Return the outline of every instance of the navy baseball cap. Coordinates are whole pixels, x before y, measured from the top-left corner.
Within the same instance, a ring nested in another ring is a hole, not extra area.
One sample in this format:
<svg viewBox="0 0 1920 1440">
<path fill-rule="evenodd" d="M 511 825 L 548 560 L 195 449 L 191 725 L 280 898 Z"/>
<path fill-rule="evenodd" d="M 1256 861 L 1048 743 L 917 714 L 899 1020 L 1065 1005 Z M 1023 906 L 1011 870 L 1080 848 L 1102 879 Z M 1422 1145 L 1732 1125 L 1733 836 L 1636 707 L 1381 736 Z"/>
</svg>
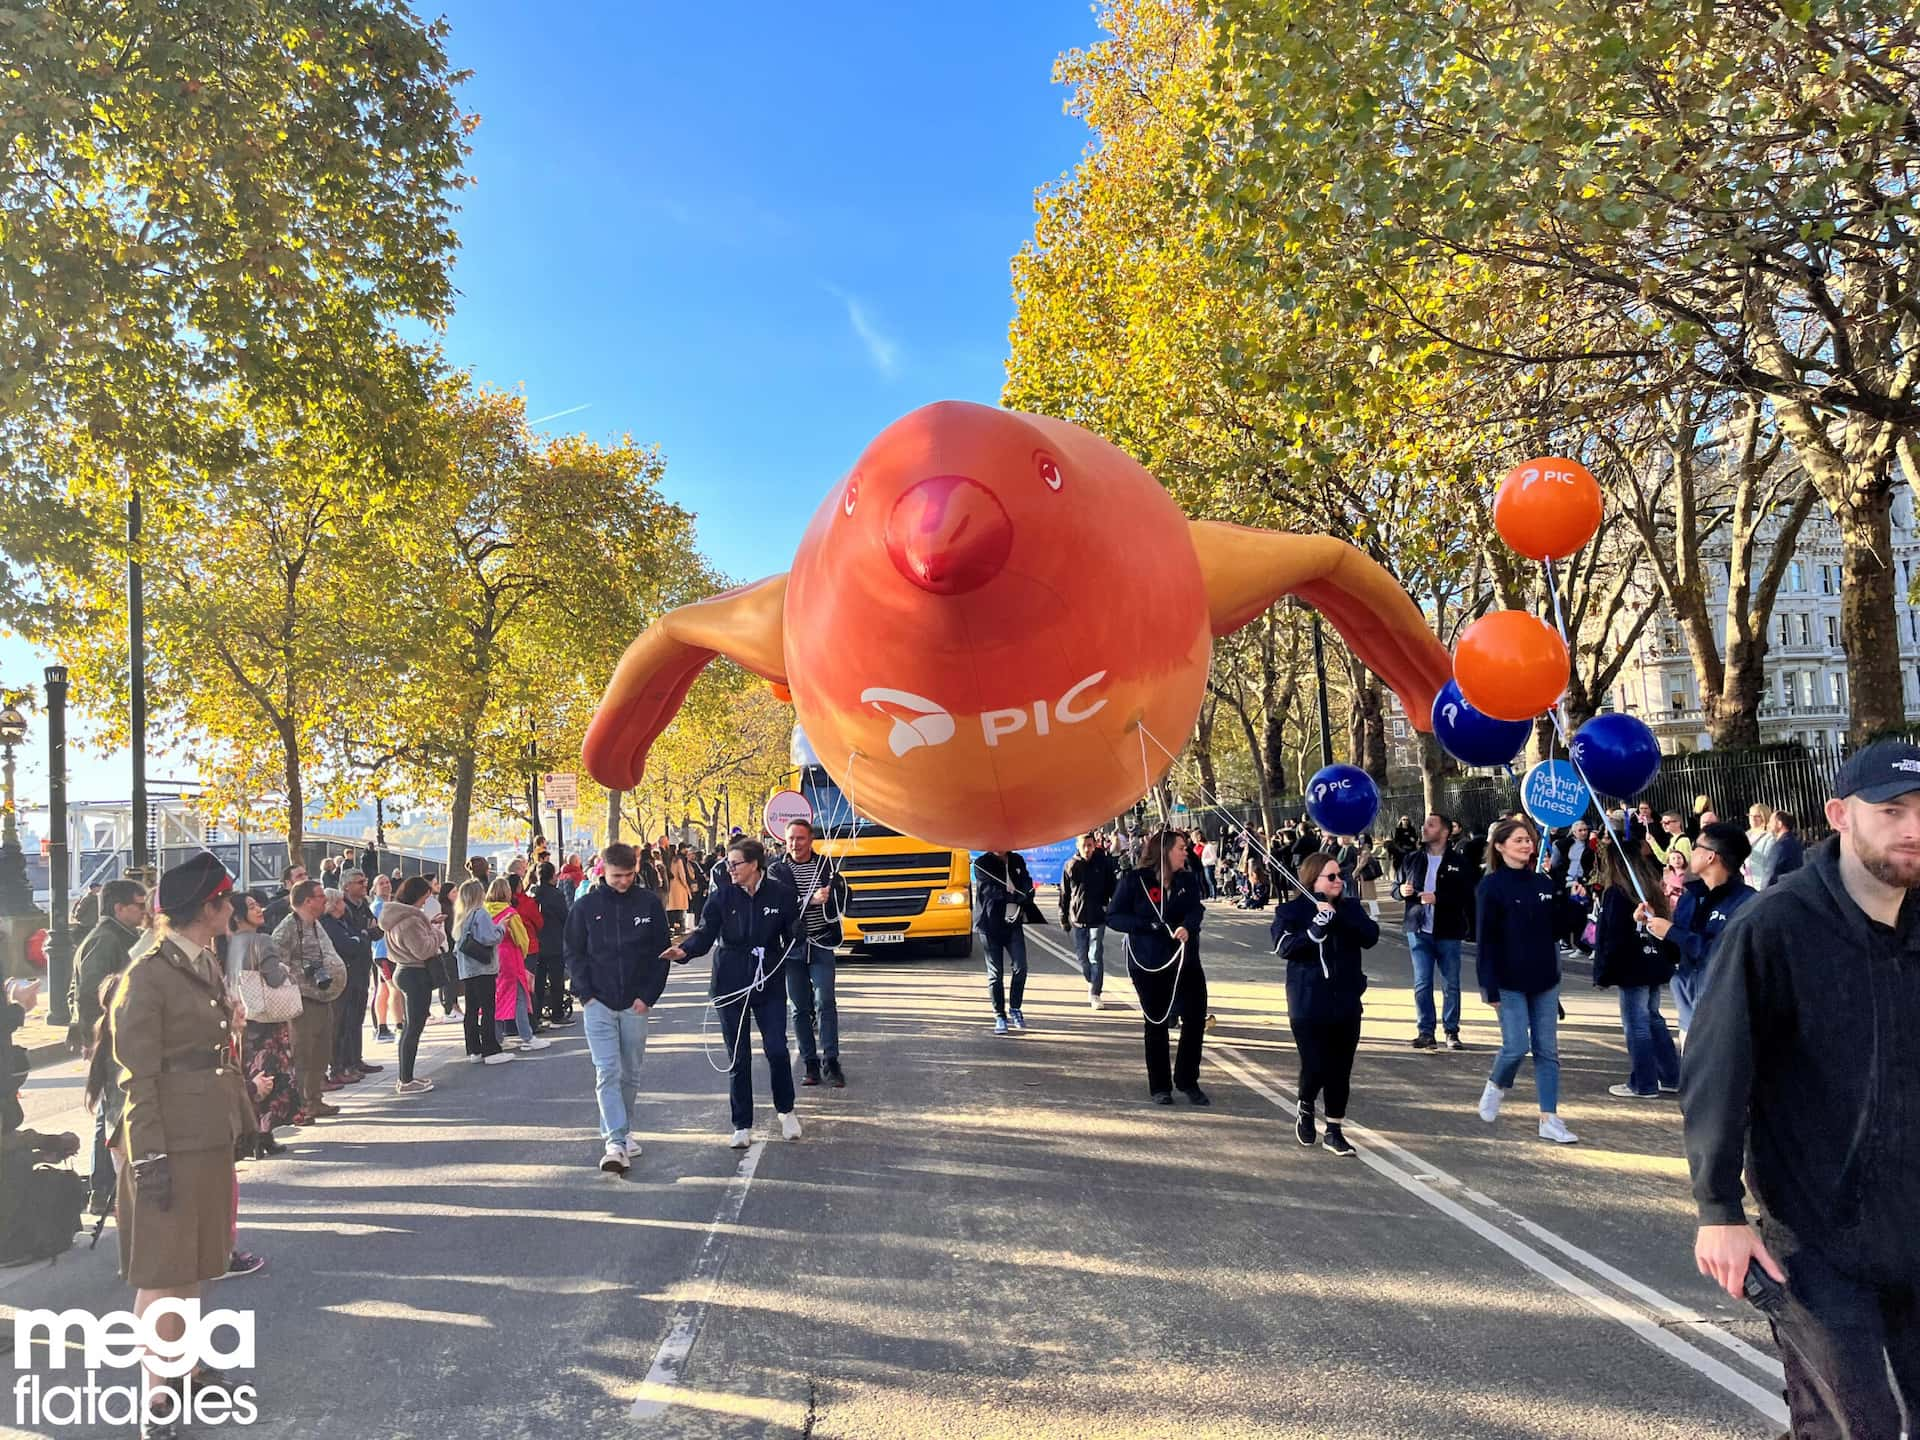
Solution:
<svg viewBox="0 0 1920 1440">
<path fill-rule="evenodd" d="M 1849 758 L 1837 772 L 1833 793 L 1836 798 L 1857 797 L 1868 803 L 1883 803 L 1920 790 L 1920 746 L 1902 740 L 1884 739 L 1867 745 Z"/>
</svg>

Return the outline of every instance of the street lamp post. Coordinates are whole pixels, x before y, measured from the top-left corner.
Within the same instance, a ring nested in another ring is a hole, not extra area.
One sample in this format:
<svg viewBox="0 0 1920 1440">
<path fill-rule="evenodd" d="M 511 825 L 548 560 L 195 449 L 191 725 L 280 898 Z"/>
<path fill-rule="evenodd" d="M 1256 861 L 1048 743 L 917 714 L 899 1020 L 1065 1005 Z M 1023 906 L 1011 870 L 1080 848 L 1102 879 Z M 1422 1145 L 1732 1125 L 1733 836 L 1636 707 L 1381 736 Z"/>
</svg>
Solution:
<svg viewBox="0 0 1920 1440">
<path fill-rule="evenodd" d="M 18 709 L 10 705 L 0 711 L 0 750 L 4 757 L 0 764 L 0 781 L 4 787 L 4 807 L 0 814 L 0 918 L 35 914 L 31 887 L 26 873 L 25 858 L 20 846 L 16 813 L 16 780 L 15 749 L 24 739 L 27 732 L 26 720 Z"/>
<path fill-rule="evenodd" d="M 48 726 L 48 851 L 50 882 L 49 929 L 49 1022 L 62 1027 L 71 1021 L 68 999 L 71 972 L 72 940 L 70 929 L 70 863 L 68 839 L 66 741 L 65 715 L 68 679 L 65 666 L 47 666 L 44 673 Z"/>
<path fill-rule="evenodd" d="M 1322 767 L 1333 765 L 1333 753 L 1330 725 L 1327 676 L 1323 640 L 1322 622 L 1318 610 L 1312 612 L 1311 635 L 1317 686 L 1319 734 Z"/>
<path fill-rule="evenodd" d="M 137 490 L 129 496 L 127 508 L 127 533 L 128 555 L 126 580 L 129 634 L 129 666 L 132 835 L 132 868 L 141 883 L 151 884 L 153 879 L 149 872 L 151 861 L 148 843 L 148 799 L 146 781 L 146 722 L 144 594 L 142 568 L 137 558 L 143 511 Z"/>
</svg>

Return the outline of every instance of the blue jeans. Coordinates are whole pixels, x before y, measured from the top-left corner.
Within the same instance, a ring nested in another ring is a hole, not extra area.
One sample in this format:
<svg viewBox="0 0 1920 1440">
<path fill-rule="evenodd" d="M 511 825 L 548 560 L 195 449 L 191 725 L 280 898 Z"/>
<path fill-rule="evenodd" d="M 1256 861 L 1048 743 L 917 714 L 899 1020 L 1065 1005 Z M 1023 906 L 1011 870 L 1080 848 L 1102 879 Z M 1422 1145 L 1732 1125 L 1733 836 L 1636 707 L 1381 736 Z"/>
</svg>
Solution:
<svg viewBox="0 0 1920 1440">
<path fill-rule="evenodd" d="M 838 1024 L 835 991 L 835 950 L 829 946 L 807 942 L 789 957 L 786 966 L 787 991 L 792 1010 L 795 1037 L 803 1064 L 815 1065 L 821 1056 L 834 1061 L 838 1056 Z M 816 1015 L 818 1026 L 818 1050 L 815 1039 Z"/>
<path fill-rule="evenodd" d="M 1659 1006 L 1660 986 L 1624 986 L 1619 988 L 1619 1009 L 1630 1058 L 1629 1087 L 1641 1094 L 1654 1095 L 1661 1086 L 1674 1087 L 1678 1085 L 1679 1063 L 1674 1040 Z"/>
<path fill-rule="evenodd" d="M 528 997 L 524 991 L 517 997 L 516 1015 L 512 1019 L 496 1018 L 496 1027 L 499 1038 L 504 1042 L 516 1029 L 523 1044 L 531 1040 L 533 1036 L 529 1015 L 530 1006 Z"/>
<path fill-rule="evenodd" d="M 1704 991 L 1706 979 L 1705 966 L 1683 967 L 1673 975 L 1671 986 L 1677 1011 L 1678 1027 L 1683 1034 L 1690 1029 L 1693 1013 Z"/>
<path fill-rule="evenodd" d="M 1418 1033 L 1431 1037 L 1435 1031 L 1436 1019 L 1433 998 L 1434 978 L 1436 966 L 1443 980 L 1443 999 L 1440 1022 L 1447 1035 L 1457 1035 L 1460 1023 L 1461 940 L 1439 939 L 1427 933 L 1414 931 L 1407 935 L 1414 971 L 1413 991 Z"/>
<path fill-rule="evenodd" d="M 637 1094 L 639 1072 L 646 1049 L 648 1015 L 634 1012 L 631 1008 L 616 1011 L 597 1000 L 588 1001 L 583 1010 L 584 1033 L 595 1068 L 596 1093 L 603 1141 L 624 1143 L 629 1137 L 632 1114 Z"/>
<path fill-rule="evenodd" d="M 1500 990 L 1497 1003 L 1503 1043 L 1492 1068 L 1491 1082 L 1503 1091 L 1512 1089 L 1521 1062 L 1531 1046 L 1540 1111 L 1545 1114 L 1556 1113 L 1559 1083 L 1559 1063 L 1557 1047 L 1558 986 L 1532 996 L 1516 991 Z"/>
<path fill-rule="evenodd" d="M 1103 924 L 1089 927 L 1075 926 L 1071 929 L 1073 947 L 1083 975 L 1094 996 L 1102 994 L 1104 979 L 1104 947 L 1106 930 Z"/>
<path fill-rule="evenodd" d="M 1009 1008 L 1016 1010 L 1021 1008 L 1028 971 L 1028 961 L 1023 926 L 1014 925 L 1004 941 L 995 941 L 981 931 L 990 997 L 996 1015 L 1004 1016 Z"/>
</svg>

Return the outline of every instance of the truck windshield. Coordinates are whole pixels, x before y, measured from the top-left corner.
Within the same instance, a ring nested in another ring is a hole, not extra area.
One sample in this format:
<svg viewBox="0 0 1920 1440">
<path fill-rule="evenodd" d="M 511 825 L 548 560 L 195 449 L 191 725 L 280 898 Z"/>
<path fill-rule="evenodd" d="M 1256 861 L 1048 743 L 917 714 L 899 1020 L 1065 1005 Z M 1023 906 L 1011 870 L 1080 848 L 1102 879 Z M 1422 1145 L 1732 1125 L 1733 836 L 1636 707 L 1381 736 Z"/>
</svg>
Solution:
<svg viewBox="0 0 1920 1440">
<path fill-rule="evenodd" d="M 900 833 L 878 823 L 853 814 L 842 791 L 823 769 L 810 767 L 803 772 L 798 788 L 811 805 L 816 834 L 823 839 L 841 839 L 863 837 L 893 837 Z"/>
</svg>

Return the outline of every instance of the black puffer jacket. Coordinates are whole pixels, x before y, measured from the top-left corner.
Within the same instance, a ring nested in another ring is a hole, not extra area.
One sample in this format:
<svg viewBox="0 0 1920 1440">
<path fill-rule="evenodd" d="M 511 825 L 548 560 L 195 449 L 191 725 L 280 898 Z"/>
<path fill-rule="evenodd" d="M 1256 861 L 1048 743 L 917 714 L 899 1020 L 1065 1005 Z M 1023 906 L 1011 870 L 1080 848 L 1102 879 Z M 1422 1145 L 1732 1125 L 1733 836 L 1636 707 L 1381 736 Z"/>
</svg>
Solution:
<svg viewBox="0 0 1920 1440">
<path fill-rule="evenodd" d="M 1378 942 L 1379 927 L 1356 898 L 1342 896 L 1328 916 L 1321 917 L 1318 899 L 1302 895 L 1279 908 L 1269 929 L 1277 952 L 1287 963 L 1286 983 L 1290 1018 L 1313 1023 L 1354 1019 L 1362 1012 L 1361 996 L 1369 983 L 1363 968 L 1362 952 Z"/>
<path fill-rule="evenodd" d="M 1062 926 L 1091 928 L 1105 926 L 1107 910 L 1115 891 L 1118 879 L 1112 858 L 1097 851 L 1091 856 L 1076 855 L 1068 860 L 1063 870 L 1059 895 Z"/>
<path fill-rule="evenodd" d="M 1598 987 L 1638 987 L 1664 984 L 1673 977 L 1678 955 L 1671 944 L 1638 929 L 1633 919 L 1637 904 L 1633 896 L 1616 888 L 1607 887 L 1594 908 L 1593 984 Z"/>
</svg>

